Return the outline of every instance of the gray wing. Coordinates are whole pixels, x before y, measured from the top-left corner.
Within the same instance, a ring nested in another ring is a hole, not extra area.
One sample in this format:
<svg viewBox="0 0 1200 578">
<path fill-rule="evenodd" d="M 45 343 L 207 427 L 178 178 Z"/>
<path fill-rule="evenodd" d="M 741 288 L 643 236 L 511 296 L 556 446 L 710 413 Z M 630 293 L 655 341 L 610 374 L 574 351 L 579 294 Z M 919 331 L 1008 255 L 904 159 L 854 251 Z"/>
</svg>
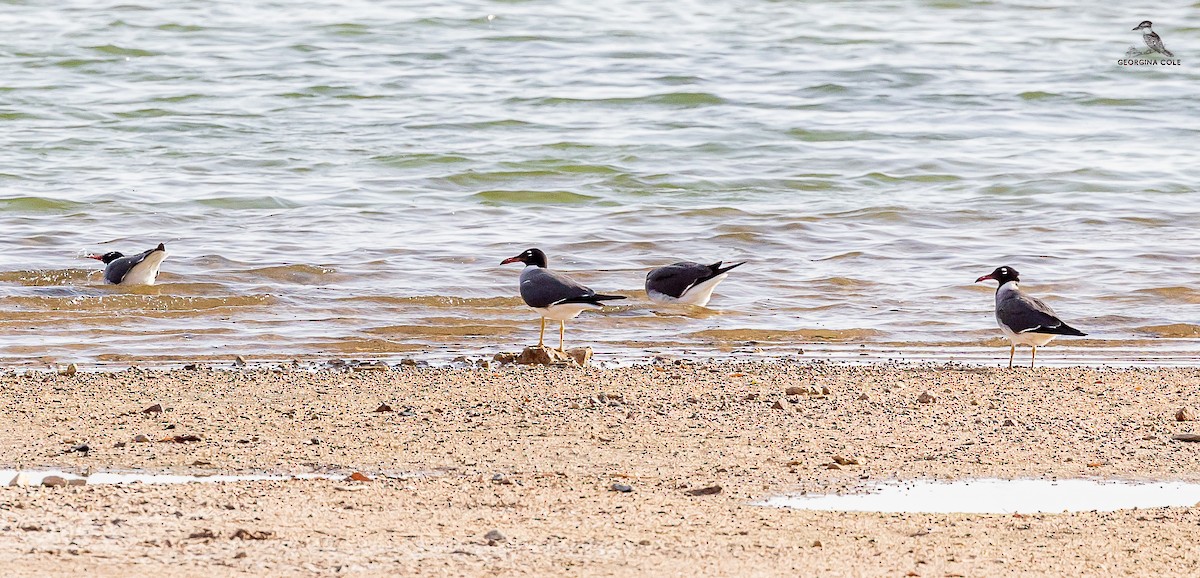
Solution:
<svg viewBox="0 0 1200 578">
<path fill-rule="evenodd" d="M 1063 321 L 1059 319 L 1051 308 L 1040 300 L 1023 294 L 1015 294 L 997 304 L 996 314 L 997 319 L 1015 333 L 1033 332 L 1038 333 L 1056 333 L 1058 329 L 1065 325 Z"/>
<path fill-rule="evenodd" d="M 1151 49 L 1162 54 L 1173 57 L 1172 53 L 1166 49 L 1160 37 L 1156 34 L 1150 34 L 1144 35 L 1144 40 Z"/>
<path fill-rule="evenodd" d="M 536 308 L 542 308 L 565 301 L 586 302 L 597 296 L 594 291 L 565 276 L 543 268 L 531 266 L 525 268 L 520 275 L 520 294 L 527 305 Z"/>
<path fill-rule="evenodd" d="M 686 291 L 701 281 L 712 276 L 712 269 L 708 266 L 695 262 L 685 261 L 651 270 L 647 276 L 645 286 L 647 293 L 651 291 L 677 298 L 681 297 Z"/>
<path fill-rule="evenodd" d="M 134 267 L 142 262 L 153 252 L 158 249 L 151 249 L 137 255 L 122 257 L 112 261 L 105 267 L 104 276 L 106 282 L 113 284 L 120 284 L 124 278 Z"/>
</svg>

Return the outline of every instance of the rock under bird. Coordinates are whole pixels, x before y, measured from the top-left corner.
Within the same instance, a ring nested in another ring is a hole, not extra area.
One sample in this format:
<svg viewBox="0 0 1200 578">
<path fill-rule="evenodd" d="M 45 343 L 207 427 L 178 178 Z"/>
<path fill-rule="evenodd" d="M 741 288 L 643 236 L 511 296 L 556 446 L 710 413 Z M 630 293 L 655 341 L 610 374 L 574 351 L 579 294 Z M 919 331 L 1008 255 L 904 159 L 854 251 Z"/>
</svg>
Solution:
<svg viewBox="0 0 1200 578">
<path fill-rule="evenodd" d="M 1051 308 L 1039 299 L 1026 295 L 1019 287 L 1019 273 L 1010 266 L 1002 266 L 997 268 L 990 274 L 979 277 L 976 281 L 995 280 L 999 283 L 995 296 L 995 317 L 1002 332 L 1010 340 L 1010 369 L 1012 368 L 1016 345 L 1029 345 L 1031 349 L 1031 368 L 1036 358 L 1036 347 L 1045 345 L 1059 335 L 1082 336 L 1086 334 L 1068 325 L 1059 318 Z"/>
<path fill-rule="evenodd" d="M 1143 40 L 1150 50 L 1146 52 L 1157 52 L 1165 55 L 1169 57 L 1174 57 L 1173 53 L 1166 49 L 1161 37 L 1152 30 L 1152 22 L 1147 20 L 1140 23 L 1133 31 L 1143 31 Z"/>
<path fill-rule="evenodd" d="M 87 255 L 88 257 L 105 263 L 104 278 L 107 283 L 123 285 L 153 285 L 158 275 L 161 264 L 168 255 L 164 244 L 160 243 L 157 247 L 132 256 L 126 256 L 116 251 L 100 254 Z"/>
<path fill-rule="evenodd" d="M 604 301 L 626 299 L 621 295 L 607 295 L 599 294 L 564 275 L 548 270 L 546 254 L 537 248 L 531 248 L 516 256 L 503 260 L 501 265 L 517 262 L 525 263 L 525 267 L 519 278 L 519 287 L 521 296 L 525 303 L 541 315 L 541 327 L 538 346 L 544 348 L 544 335 L 546 319 L 558 320 L 560 324 L 560 344 L 559 351 L 564 351 L 565 320 L 574 318 L 584 310 L 602 308 Z"/>
<path fill-rule="evenodd" d="M 742 262 L 726 266 L 721 261 L 708 265 L 690 261 L 684 261 L 654 269 L 647 274 L 645 288 L 648 297 L 654 302 L 691 305 L 703 307 L 708 303 L 716 286 L 726 278 L 729 271 L 746 263 Z"/>
</svg>

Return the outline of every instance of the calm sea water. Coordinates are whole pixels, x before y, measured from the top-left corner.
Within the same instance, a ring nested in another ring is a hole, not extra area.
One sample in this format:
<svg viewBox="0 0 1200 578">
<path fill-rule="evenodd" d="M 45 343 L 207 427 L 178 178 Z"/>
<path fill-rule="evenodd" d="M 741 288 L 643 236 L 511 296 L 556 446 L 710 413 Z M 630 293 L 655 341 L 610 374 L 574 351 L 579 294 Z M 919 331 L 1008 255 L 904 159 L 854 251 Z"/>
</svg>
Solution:
<svg viewBox="0 0 1200 578">
<path fill-rule="evenodd" d="M 766 1 L 228 2 L 4 2 L 0 15 L 0 362 L 198 359 L 214 356 L 440 358 L 513 349 L 536 339 L 537 317 L 516 298 L 517 267 L 498 262 L 533 245 L 594 288 L 632 297 L 604 313 L 586 313 L 568 325 L 568 344 L 589 344 L 617 359 L 661 351 L 699 354 L 892 347 L 1005 355 L 992 318 L 992 288 L 971 281 L 1003 263 L 1020 269 L 1026 287 L 1091 336 L 1057 343 L 1117 357 L 1166 355 L 1189 361 L 1200 347 L 1200 99 L 1200 14 L 1191 2 L 1162 2 L 1149 14 L 1110 4 L 937 1 L 826 2 Z M 681 259 L 749 261 L 720 286 L 708 312 L 655 312 L 640 290 L 647 269 Z M 142 251 L 162 241 L 171 250 L 158 286 L 133 290 L 106 287 L 87 251 Z M 1120 66 L 1117 61 L 1142 40 L 1131 28 L 1149 18 L 1180 65 Z"/>
</svg>

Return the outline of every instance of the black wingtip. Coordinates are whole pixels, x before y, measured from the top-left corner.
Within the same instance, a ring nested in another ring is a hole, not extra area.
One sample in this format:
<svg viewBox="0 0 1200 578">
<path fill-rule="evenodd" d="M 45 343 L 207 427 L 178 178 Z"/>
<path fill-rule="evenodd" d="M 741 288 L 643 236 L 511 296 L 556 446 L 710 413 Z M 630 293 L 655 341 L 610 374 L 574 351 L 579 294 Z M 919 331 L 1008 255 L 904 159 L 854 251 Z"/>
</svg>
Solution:
<svg viewBox="0 0 1200 578">
<path fill-rule="evenodd" d="M 593 296 L 593 301 L 604 301 L 626 299 L 628 296 L 620 295 L 606 295 L 598 294 Z"/>
<path fill-rule="evenodd" d="M 163 243 L 159 243 L 155 250 L 160 251 L 165 251 L 165 244 Z"/>
</svg>

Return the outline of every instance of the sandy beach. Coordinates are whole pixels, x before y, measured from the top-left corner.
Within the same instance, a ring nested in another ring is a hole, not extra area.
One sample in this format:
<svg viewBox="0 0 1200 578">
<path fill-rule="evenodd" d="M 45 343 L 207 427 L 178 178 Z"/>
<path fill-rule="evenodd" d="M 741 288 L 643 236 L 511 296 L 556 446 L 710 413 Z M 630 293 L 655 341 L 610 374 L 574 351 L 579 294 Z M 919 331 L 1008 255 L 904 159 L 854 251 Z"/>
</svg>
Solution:
<svg viewBox="0 0 1200 578">
<path fill-rule="evenodd" d="M 1200 554 L 1193 541 L 1200 518 L 1197 507 L 1049 515 L 898 514 L 809 512 L 755 506 L 754 502 L 774 495 L 851 489 L 872 481 L 917 479 L 1082 477 L 1139 480 L 1200 480 L 1200 445 L 1172 440 L 1174 434 L 1200 431 L 1195 422 L 1175 420 L 1179 408 L 1200 406 L 1200 369 L 1003 369 L 950 365 L 716 364 L 668 363 L 620 369 L 506 368 L 489 370 L 396 368 L 388 371 L 182 370 L 0 377 L 0 418 L 10 425 L 0 435 L 0 468 L 191 473 L 363 473 L 372 481 L 302 480 L 191 484 L 0 488 L 0 552 L 9 575 L 430 575 L 635 576 L 720 575 L 1176 575 L 1196 573 Z M 862 462 L 829 469 L 835 455 Z M 695 496 L 688 491 L 715 486 L 720 493 Z"/>
</svg>

